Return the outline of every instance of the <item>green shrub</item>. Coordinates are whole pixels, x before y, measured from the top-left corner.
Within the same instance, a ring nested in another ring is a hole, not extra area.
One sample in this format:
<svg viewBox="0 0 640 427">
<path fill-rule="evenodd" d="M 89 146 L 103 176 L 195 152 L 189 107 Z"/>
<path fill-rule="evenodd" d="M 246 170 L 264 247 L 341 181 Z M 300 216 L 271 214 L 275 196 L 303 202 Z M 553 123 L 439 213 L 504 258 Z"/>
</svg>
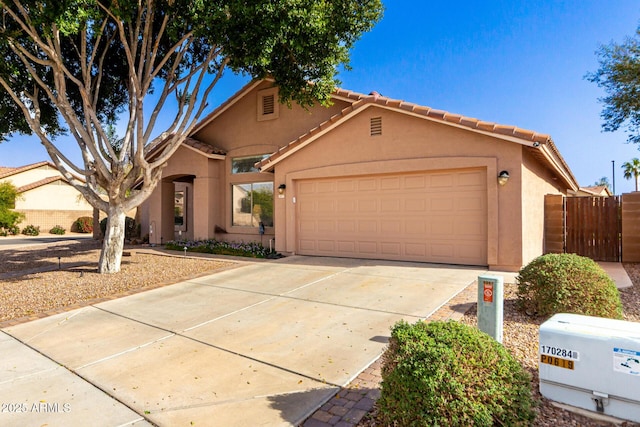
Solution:
<svg viewBox="0 0 640 427">
<path fill-rule="evenodd" d="M 13 224 L 15 225 L 4 226 L 0 225 L 0 236 L 16 235 L 20 233 L 20 229 L 17 225 Z"/>
<path fill-rule="evenodd" d="M 125 217 L 125 239 L 130 239 L 139 236 L 139 228 L 136 226 L 135 219 L 130 217 Z M 100 227 L 102 235 L 105 236 L 106 234 L 106 226 L 108 218 L 104 217 L 100 222 Z"/>
<path fill-rule="evenodd" d="M 14 185 L 6 181 L 2 181 L 0 184 L 0 235 L 5 236 L 12 234 L 14 235 L 19 233 L 19 230 L 17 226 L 24 218 L 24 214 L 14 211 L 16 199 L 17 200 L 22 198 L 17 189 Z"/>
<path fill-rule="evenodd" d="M 392 327 L 392 335 L 388 348 L 383 356 L 381 396 L 377 403 L 380 422 L 385 425 L 412 426 L 490 426 L 497 425 L 520 426 L 531 425 L 535 417 L 530 387 L 530 376 L 510 353 L 500 344 L 488 335 L 475 328 L 454 321 L 409 324 L 402 321 Z"/>
<path fill-rule="evenodd" d="M 62 235 L 64 235 L 66 231 L 64 228 L 58 225 L 55 225 L 50 231 L 51 234 Z"/>
<path fill-rule="evenodd" d="M 84 216 L 86 217 L 80 217 L 75 221 L 74 226 L 75 230 L 80 233 L 92 233 L 93 231 L 93 219 L 92 217 L 88 217 Z"/>
<path fill-rule="evenodd" d="M 40 233 L 40 227 L 38 226 L 28 225 L 23 228 L 22 233 L 23 235 L 34 236 L 38 236 Z"/>
<path fill-rule="evenodd" d="M 273 254 L 259 242 L 230 242 L 213 239 L 208 240 L 188 241 L 170 241 L 165 244 L 165 248 L 170 250 L 183 251 L 186 246 L 188 252 L 204 253 L 259 258 L 267 258 L 271 255 L 278 257 Z"/>
<path fill-rule="evenodd" d="M 614 283 L 604 270 L 593 260 L 573 254 L 549 254 L 538 257 L 520 271 L 517 280 L 517 291 L 518 307 L 523 311 L 529 314 L 545 317 L 558 313 L 572 313 L 593 316 L 621 319 L 623 315 L 619 293 Z"/>
</svg>

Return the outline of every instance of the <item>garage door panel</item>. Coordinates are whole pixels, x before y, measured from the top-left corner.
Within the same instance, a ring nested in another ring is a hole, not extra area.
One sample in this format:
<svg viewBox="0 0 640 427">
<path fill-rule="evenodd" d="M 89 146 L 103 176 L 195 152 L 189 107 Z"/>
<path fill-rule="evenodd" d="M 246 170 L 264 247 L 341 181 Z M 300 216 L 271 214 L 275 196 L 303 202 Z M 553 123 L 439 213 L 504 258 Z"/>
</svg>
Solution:
<svg viewBox="0 0 640 427">
<path fill-rule="evenodd" d="M 430 175 L 430 183 L 429 187 L 432 189 L 447 189 L 453 186 L 453 177 L 450 173 L 442 174 L 438 173 L 434 173 Z"/>
<path fill-rule="evenodd" d="M 455 228 L 454 219 L 451 217 L 444 217 L 440 216 L 438 217 L 433 217 L 429 219 L 430 225 L 430 236 L 437 238 L 441 238 L 444 236 L 453 236 Z"/>
<path fill-rule="evenodd" d="M 407 243 L 405 246 L 406 254 L 413 257 L 425 257 L 427 254 L 427 247 L 426 243 Z"/>
<path fill-rule="evenodd" d="M 314 240 L 300 239 L 299 242 L 300 251 L 309 252 L 315 252 L 316 250 L 316 241 Z"/>
<path fill-rule="evenodd" d="M 399 177 L 389 177 L 387 178 L 381 178 L 380 181 L 380 189 L 384 191 L 385 190 L 395 190 L 400 189 L 401 185 L 401 178 Z"/>
<path fill-rule="evenodd" d="M 331 220 L 318 220 L 315 224 L 315 229 L 320 233 L 332 233 L 336 231 L 335 221 Z"/>
<path fill-rule="evenodd" d="M 331 253 L 335 252 L 336 248 L 335 245 L 337 243 L 331 240 L 318 240 L 317 243 L 317 250 L 326 254 L 327 253 Z"/>
<path fill-rule="evenodd" d="M 430 246 L 432 256 L 441 258 L 453 258 L 455 254 L 455 248 L 453 244 L 447 243 L 431 243 Z"/>
<path fill-rule="evenodd" d="M 298 252 L 307 255 L 322 255 L 483 265 L 487 265 L 487 233 L 486 172 L 482 170 L 464 170 L 458 171 L 412 173 L 393 175 L 379 175 L 300 181 L 297 185 Z"/>
<path fill-rule="evenodd" d="M 396 199 L 392 199 L 388 200 L 381 200 L 380 203 L 380 211 L 384 213 L 387 212 L 399 212 L 400 210 L 400 201 Z"/>
<path fill-rule="evenodd" d="M 362 242 L 358 242 L 358 252 L 362 254 L 376 254 L 378 251 L 378 246 L 376 242 L 364 242 L 360 241 Z"/>
<path fill-rule="evenodd" d="M 373 199 L 366 199 L 364 200 L 357 200 L 358 210 L 358 212 L 363 213 L 376 213 L 377 211 L 377 207 L 378 205 L 377 200 Z"/>
<path fill-rule="evenodd" d="M 375 220 L 362 220 L 358 221 L 358 232 L 361 233 L 376 233 L 378 230 L 378 222 Z"/>
<path fill-rule="evenodd" d="M 358 191 L 364 192 L 365 191 L 377 191 L 378 189 L 377 184 L 377 180 L 375 179 L 357 179 L 357 183 Z"/>
<path fill-rule="evenodd" d="M 416 234 L 420 235 L 424 235 L 427 230 L 428 223 L 422 218 L 417 219 L 407 219 L 405 223 L 405 229 L 406 233 L 416 235 Z"/>
<path fill-rule="evenodd" d="M 405 211 L 408 212 L 423 212 L 423 214 L 426 210 L 426 201 L 422 199 L 410 199 L 405 201 Z"/>
<path fill-rule="evenodd" d="M 384 255 L 396 255 L 396 256 L 401 254 L 401 247 L 400 243 L 392 242 L 383 242 L 380 244 L 381 252 Z"/>
<path fill-rule="evenodd" d="M 425 176 L 421 175 L 416 175 L 418 176 L 409 176 L 405 177 L 405 182 L 404 180 L 405 185 L 404 188 L 407 189 L 423 189 L 427 188 L 427 180 Z"/>
<path fill-rule="evenodd" d="M 352 233 L 356 231 L 356 221 L 352 220 L 340 220 L 338 221 L 337 222 L 337 228 L 339 232 L 344 233 Z"/>
</svg>

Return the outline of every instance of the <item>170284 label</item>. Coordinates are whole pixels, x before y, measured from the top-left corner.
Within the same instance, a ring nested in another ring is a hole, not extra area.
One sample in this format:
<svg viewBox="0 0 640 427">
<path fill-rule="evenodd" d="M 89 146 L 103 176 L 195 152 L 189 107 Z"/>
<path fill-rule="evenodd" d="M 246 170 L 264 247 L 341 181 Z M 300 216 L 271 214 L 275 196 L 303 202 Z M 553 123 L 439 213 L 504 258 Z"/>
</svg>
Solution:
<svg viewBox="0 0 640 427">
<path fill-rule="evenodd" d="M 540 353 L 543 355 L 547 355 L 552 356 L 569 359 L 577 361 L 579 360 L 579 353 L 578 351 L 554 346 L 540 345 Z"/>
</svg>

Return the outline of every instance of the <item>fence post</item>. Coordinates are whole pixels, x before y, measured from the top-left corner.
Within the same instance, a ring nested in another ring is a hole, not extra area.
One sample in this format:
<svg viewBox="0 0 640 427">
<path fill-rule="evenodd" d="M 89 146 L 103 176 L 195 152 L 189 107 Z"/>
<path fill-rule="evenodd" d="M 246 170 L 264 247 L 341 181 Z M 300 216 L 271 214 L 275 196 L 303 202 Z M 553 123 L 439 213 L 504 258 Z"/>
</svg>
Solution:
<svg viewBox="0 0 640 427">
<path fill-rule="evenodd" d="M 640 192 L 634 192 L 621 195 L 622 203 L 622 262 L 640 262 Z"/>
<path fill-rule="evenodd" d="M 564 209 L 563 205 L 564 195 L 546 194 L 544 200 L 544 253 L 563 253 L 565 244 L 564 215 Z"/>
</svg>

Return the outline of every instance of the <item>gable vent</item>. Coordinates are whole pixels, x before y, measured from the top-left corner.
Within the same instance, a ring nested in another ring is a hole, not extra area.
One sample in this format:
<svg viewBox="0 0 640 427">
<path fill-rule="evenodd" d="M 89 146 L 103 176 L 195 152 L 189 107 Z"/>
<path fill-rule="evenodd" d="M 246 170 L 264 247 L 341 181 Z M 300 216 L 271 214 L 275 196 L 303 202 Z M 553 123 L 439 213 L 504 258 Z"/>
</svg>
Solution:
<svg viewBox="0 0 640 427">
<path fill-rule="evenodd" d="M 374 117 L 370 119 L 370 134 L 371 136 L 375 136 L 382 135 L 382 118 L 380 117 Z"/>
<path fill-rule="evenodd" d="M 262 99 L 262 113 L 263 115 L 267 115 L 274 114 L 275 110 L 275 98 L 274 94 L 268 94 L 270 95 L 263 96 Z"/>
</svg>

